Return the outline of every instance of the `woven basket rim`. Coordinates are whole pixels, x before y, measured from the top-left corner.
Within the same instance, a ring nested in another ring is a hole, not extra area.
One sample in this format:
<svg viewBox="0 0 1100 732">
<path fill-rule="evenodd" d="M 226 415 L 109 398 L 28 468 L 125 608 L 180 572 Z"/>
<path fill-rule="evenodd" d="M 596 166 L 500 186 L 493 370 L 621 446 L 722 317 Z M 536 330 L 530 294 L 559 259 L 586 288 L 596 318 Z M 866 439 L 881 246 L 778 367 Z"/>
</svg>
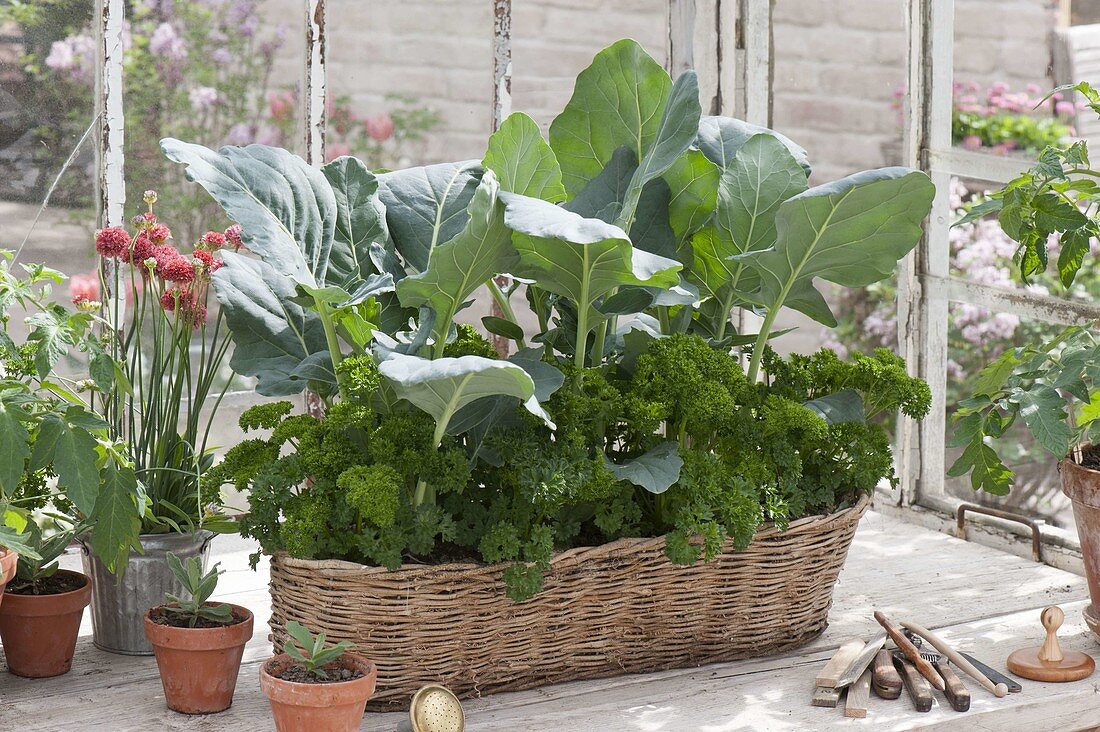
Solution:
<svg viewBox="0 0 1100 732">
<path fill-rule="evenodd" d="M 283 550 L 272 555 L 273 559 L 289 567 L 310 568 L 329 571 L 364 573 L 399 573 L 422 570 L 437 570 L 460 571 L 483 570 L 495 565 L 473 562 L 449 562 L 437 564 L 403 564 L 393 571 L 382 567 L 335 559 L 318 560 L 292 557 Z M 835 524 L 847 524 L 859 521 L 870 505 L 873 497 L 869 494 L 862 494 L 855 504 L 830 513 L 804 517 L 790 523 L 786 531 L 781 531 L 772 524 L 762 524 L 754 534 L 752 542 L 797 534 L 810 533 L 825 530 Z M 665 536 L 653 537 L 627 537 L 596 546 L 574 547 L 554 554 L 550 565 L 576 562 L 587 553 L 596 552 L 607 554 L 629 553 L 642 549 L 664 545 Z"/>
</svg>

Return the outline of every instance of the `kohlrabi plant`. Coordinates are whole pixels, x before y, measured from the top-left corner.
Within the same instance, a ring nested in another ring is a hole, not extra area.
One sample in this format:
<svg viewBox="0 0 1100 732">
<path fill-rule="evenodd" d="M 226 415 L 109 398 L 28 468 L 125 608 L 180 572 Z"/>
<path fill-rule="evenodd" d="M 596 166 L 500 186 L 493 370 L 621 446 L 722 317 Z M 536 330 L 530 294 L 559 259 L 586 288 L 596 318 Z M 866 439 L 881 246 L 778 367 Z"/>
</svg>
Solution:
<svg viewBox="0 0 1100 732">
<path fill-rule="evenodd" d="M 673 511 L 687 451 L 699 444 L 678 433 L 685 420 L 633 390 L 631 372 L 656 343 L 677 336 L 673 352 L 712 347 L 725 359 L 716 373 L 697 378 L 739 402 L 741 425 L 705 440 L 719 454 L 775 406 L 755 393 L 780 310 L 792 307 L 829 326 L 836 323 L 816 281 L 859 287 L 885 279 L 918 241 L 934 190 L 924 173 L 899 167 L 865 172 L 812 188 L 805 150 L 776 132 L 729 118 L 702 115 L 695 72 L 673 78 L 635 42 L 625 39 L 601 51 L 578 78 L 570 101 L 543 138 L 535 119 L 514 112 L 489 139 L 484 158 L 373 174 L 351 157 L 315 169 L 290 153 L 261 146 L 212 150 L 169 139 L 162 148 L 240 224 L 247 254 L 230 252 L 212 281 L 235 341 L 234 370 L 257 379 L 260 394 L 285 397 L 308 388 L 323 398 L 330 413 L 324 421 L 282 412 L 256 419 L 272 436 L 243 443 L 228 456 L 223 479 L 250 488 L 253 512 L 244 525 L 271 550 L 296 546 L 301 555 L 352 556 L 396 567 L 405 555 L 428 555 L 442 542 L 476 551 L 487 561 L 515 560 L 513 578 L 528 596 L 553 549 L 589 532 L 659 531 L 702 524 L 737 466 L 693 463 L 693 510 Z M 792 387 L 782 403 L 802 398 L 780 423 L 828 439 L 827 420 L 860 420 L 865 413 L 860 391 L 839 387 L 834 394 Z M 501 359 L 460 320 L 479 292 L 487 292 L 505 316 L 483 318 L 484 330 L 515 342 L 512 354 Z M 735 333 L 732 321 L 738 307 L 763 315 L 759 333 Z M 760 508 L 773 486 L 746 486 L 745 501 Z M 359 499 L 370 494 L 387 506 L 384 527 Z M 753 480 L 774 482 L 776 463 L 766 462 Z M 529 309 L 538 329 L 525 332 L 522 309 Z M 730 510 L 749 524 L 766 513 Z M 889 448 L 875 435 L 875 455 Z M 795 505 L 820 506 L 828 497 Z"/>
<path fill-rule="evenodd" d="M 168 567 L 184 589 L 186 595 L 182 598 L 172 594 L 166 594 L 166 604 L 158 608 L 164 613 L 187 623 L 188 627 L 195 628 L 201 620 L 220 625 L 230 624 L 233 619 L 232 608 L 227 604 L 214 604 L 208 602 L 216 588 L 220 572 L 217 564 L 204 573 L 201 558 L 196 556 L 188 557 L 185 565 L 176 554 L 169 552 L 166 556 Z"/>
<path fill-rule="evenodd" d="M 322 632 L 314 635 L 303 625 L 295 621 L 289 621 L 285 627 L 290 639 L 284 646 L 284 651 L 304 669 L 306 673 L 322 680 L 329 680 L 329 675 L 324 667 L 338 660 L 354 646 L 349 642 L 342 641 L 333 645 L 326 645 L 326 635 Z"/>
</svg>

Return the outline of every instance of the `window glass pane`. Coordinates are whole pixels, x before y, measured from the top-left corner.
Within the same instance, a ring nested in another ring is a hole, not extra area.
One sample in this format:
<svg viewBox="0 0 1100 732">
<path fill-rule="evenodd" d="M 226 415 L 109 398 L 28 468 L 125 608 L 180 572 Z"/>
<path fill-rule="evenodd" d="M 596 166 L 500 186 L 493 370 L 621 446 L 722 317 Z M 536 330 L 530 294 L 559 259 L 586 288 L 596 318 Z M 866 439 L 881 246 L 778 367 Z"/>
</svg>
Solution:
<svg viewBox="0 0 1100 732">
<path fill-rule="evenodd" d="M 0 249 L 18 251 L 17 262 L 40 262 L 69 273 L 90 271 L 94 266 L 94 134 L 89 134 L 79 146 L 95 115 L 91 90 L 94 70 L 94 42 L 88 29 L 93 7 L 91 0 L 56 0 L 40 3 L 0 4 Z M 96 295 L 99 283 L 94 276 L 74 281 L 79 294 Z M 23 315 L 12 312 L 8 327 L 17 341 L 22 339 Z M 65 301 L 70 295 L 64 286 L 53 292 L 56 300 Z M 61 363 L 58 370 L 74 369 L 76 364 Z"/>
<path fill-rule="evenodd" d="M 353 154 L 365 160 L 370 169 L 407 167 L 426 163 L 481 158 L 490 126 L 492 3 L 436 2 L 411 2 L 400 0 L 331 0 L 327 4 L 327 65 L 330 97 L 326 155 Z"/>
</svg>

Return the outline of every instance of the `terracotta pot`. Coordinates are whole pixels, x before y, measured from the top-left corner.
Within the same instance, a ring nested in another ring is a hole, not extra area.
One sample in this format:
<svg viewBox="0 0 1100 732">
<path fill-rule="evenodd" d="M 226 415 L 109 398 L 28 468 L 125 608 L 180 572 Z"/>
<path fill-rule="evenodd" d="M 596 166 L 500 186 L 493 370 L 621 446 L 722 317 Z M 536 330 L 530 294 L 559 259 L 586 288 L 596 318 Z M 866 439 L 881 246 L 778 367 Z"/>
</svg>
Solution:
<svg viewBox="0 0 1100 732">
<path fill-rule="evenodd" d="M 2 603 L 3 594 L 2 589 L 15 575 L 18 562 L 18 555 L 13 551 L 0 549 L 0 603 Z"/>
<path fill-rule="evenodd" d="M 1090 595 L 1091 603 L 1084 611 L 1085 621 L 1096 636 L 1100 637 L 1100 472 L 1078 465 L 1070 456 L 1060 463 L 1063 492 L 1071 499 L 1074 517 L 1078 532 Z"/>
<path fill-rule="evenodd" d="M 233 625 L 215 628 L 180 628 L 158 624 L 151 619 L 161 608 L 154 608 L 148 611 L 144 619 L 145 633 L 154 649 L 168 708 L 186 714 L 207 714 L 223 711 L 231 706 L 244 648 L 253 635 L 254 618 L 252 612 L 242 606 L 230 605 L 234 616 L 244 620 Z"/>
<path fill-rule="evenodd" d="M 29 595 L 4 593 L 6 599 L 0 606 L 0 641 L 2 641 L 9 671 L 19 676 L 34 678 L 44 678 L 62 675 L 70 671 L 84 610 L 91 601 L 91 584 L 84 574 L 60 569 L 57 574 L 80 578 L 84 583 L 79 589 L 57 594 Z"/>
<path fill-rule="evenodd" d="M 345 653 L 336 663 L 341 668 L 359 670 L 364 676 L 349 681 L 314 684 L 285 681 L 276 675 L 296 662 L 283 653 L 270 659 L 261 666 L 260 675 L 261 688 L 268 697 L 271 704 L 277 732 L 357 732 L 360 728 L 366 703 L 375 690 L 377 670 L 372 662 L 355 654 Z"/>
</svg>

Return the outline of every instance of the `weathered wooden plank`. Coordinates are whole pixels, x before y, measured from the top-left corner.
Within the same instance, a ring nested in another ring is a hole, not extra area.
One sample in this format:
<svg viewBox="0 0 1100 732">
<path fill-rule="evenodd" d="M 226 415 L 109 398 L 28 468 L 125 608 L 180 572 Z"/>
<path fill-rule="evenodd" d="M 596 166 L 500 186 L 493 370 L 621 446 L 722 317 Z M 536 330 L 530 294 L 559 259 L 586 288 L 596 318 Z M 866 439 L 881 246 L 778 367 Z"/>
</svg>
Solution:
<svg viewBox="0 0 1100 732">
<path fill-rule="evenodd" d="M 864 647 L 864 641 L 857 638 L 843 644 L 833 655 L 820 671 L 815 679 L 815 686 L 831 688 L 836 687 L 838 678 L 846 671 L 849 666 L 861 653 Z"/>
<path fill-rule="evenodd" d="M 784 655 L 691 669 L 567 684 L 464 702 L 470 729 L 593 732 L 614 729 L 822 729 L 840 721 L 839 713 L 806 704 L 816 674 L 843 638 L 868 637 L 877 629 L 869 609 L 879 607 L 889 614 L 917 618 L 953 645 L 1000 669 L 1010 650 L 1034 641 L 1036 609 L 1062 598 L 1085 598 L 1086 592 L 1082 578 L 871 513 L 862 523 L 838 589 L 832 629 L 808 647 Z M 226 537 L 214 544 L 214 558 L 229 570 L 223 577 L 221 596 L 250 606 L 257 615 L 257 633 L 247 648 L 233 708 L 216 716 L 188 718 L 165 709 L 154 659 L 117 656 L 98 651 L 82 638 L 72 674 L 57 679 L 33 681 L 10 677 L 0 680 L 0 728 L 42 732 L 66 729 L 158 730 L 251 732 L 270 727 L 268 706 L 258 687 L 258 664 L 271 653 L 266 638 L 267 598 L 262 576 L 246 572 L 249 543 Z M 918 722 L 940 729 L 1035 729 L 1051 713 L 1043 707 L 1048 698 L 1056 710 L 1050 719 L 1077 721 L 1073 714 L 1096 708 L 1090 681 L 1064 685 L 1028 684 L 1027 693 L 1000 700 L 978 689 L 969 713 L 959 715 L 942 702 Z M 915 725 L 911 704 L 871 698 L 866 723 L 876 729 L 909 729 Z M 1067 621 L 1060 636 L 1064 647 L 1095 651 L 1095 644 L 1084 628 L 1080 612 L 1084 602 L 1067 605 Z M 397 730 L 404 714 L 370 715 L 364 719 L 362 730 L 379 732 Z"/>
<path fill-rule="evenodd" d="M 869 703 L 872 671 L 866 669 L 858 680 L 849 688 L 845 699 L 844 716 L 852 718 L 863 718 L 867 716 L 867 707 Z"/>
</svg>

